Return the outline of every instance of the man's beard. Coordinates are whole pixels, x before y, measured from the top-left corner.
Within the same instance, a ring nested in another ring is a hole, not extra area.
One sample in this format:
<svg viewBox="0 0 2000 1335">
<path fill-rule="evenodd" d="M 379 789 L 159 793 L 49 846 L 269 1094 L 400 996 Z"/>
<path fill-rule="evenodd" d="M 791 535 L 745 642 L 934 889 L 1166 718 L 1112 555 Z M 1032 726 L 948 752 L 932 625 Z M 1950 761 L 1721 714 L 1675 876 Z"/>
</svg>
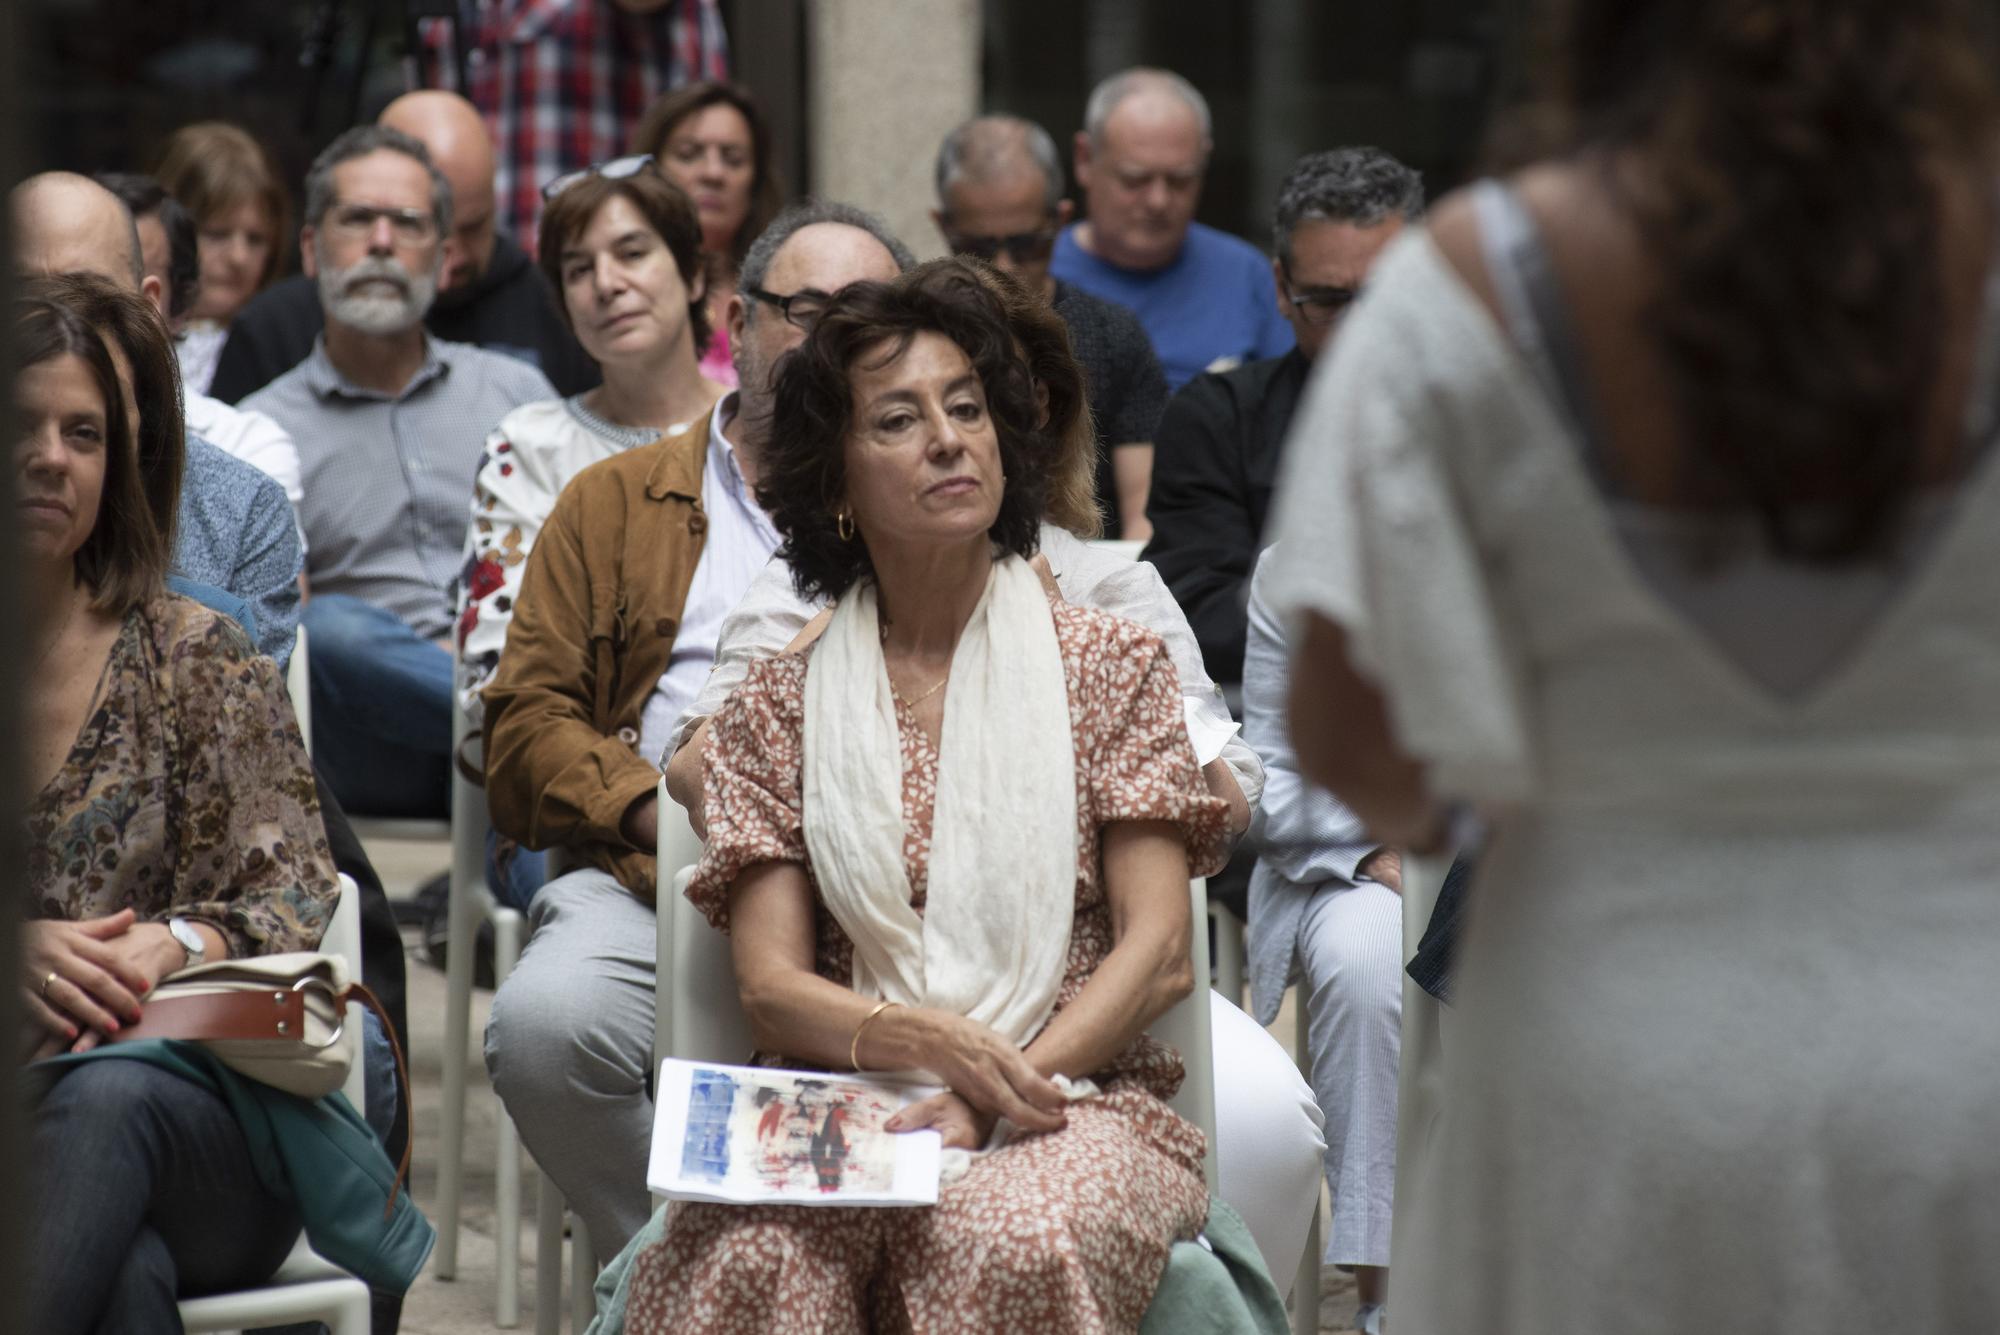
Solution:
<svg viewBox="0 0 2000 1335">
<path fill-rule="evenodd" d="M 437 273 L 416 274 L 387 257 L 369 256 L 345 268 L 330 268 L 322 261 L 319 272 L 319 287 L 322 304 L 333 319 L 362 333 L 377 337 L 401 333 L 417 325 L 428 311 L 436 295 Z M 366 291 L 353 290 L 372 280 L 382 280 L 395 288 L 390 291 L 371 285 Z"/>
</svg>

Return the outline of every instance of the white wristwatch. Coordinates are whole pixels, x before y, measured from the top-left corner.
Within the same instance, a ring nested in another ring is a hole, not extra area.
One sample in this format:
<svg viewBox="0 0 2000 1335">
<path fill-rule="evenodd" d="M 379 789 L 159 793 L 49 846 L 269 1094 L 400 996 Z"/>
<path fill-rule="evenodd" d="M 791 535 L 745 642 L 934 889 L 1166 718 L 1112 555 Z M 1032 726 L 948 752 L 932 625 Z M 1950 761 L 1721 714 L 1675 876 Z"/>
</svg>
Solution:
<svg viewBox="0 0 2000 1335">
<path fill-rule="evenodd" d="M 183 917 L 172 917 L 167 924 L 170 932 L 187 954 L 183 968 L 190 968 L 203 964 L 205 957 L 205 946 L 202 939 L 190 921 Z"/>
</svg>

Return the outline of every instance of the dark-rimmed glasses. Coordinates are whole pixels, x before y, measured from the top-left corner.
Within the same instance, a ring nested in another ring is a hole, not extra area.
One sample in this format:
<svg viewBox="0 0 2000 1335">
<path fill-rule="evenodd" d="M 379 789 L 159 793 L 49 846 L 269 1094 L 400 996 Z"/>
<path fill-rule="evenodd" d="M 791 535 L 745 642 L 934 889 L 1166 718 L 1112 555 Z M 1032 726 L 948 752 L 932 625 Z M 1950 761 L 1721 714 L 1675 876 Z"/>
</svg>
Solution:
<svg viewBox="0 0 2000 1335">
<path fill-rule="evenodd" d="M 948 246 L 956 254 L 991 262 L 1004 251 L 1015 264 L 1034 263 L 1048 259 L 1053 250 L 1059 229 L 1056 225 L 1051 224 L 1033 231 L 1001 236 L 991 236 L 962 233 L 947 229 L 944 234 Z"/>
<path fill-rule="evenodd" d="M 651 153 L 620 157 L 557 176 L 541 188 L 541 197 L 546 203 L 569 188 L 595 175 L 610 179 L 621 179 L 630 177 L 655 166 L 655 157 Z"/>
<path fill-rule="evenodd" d="M 777 308 L 788 322 L 803 330 L 810 331 L 814 323 L 823 312 L 831 299 L 829 294 L 810 287 L 786 296 L 781 296 L 760 287 L 746 287 L 741 290 L 743 295 Z"/>
<path fill-rule="evenodd" d="M 1286 297 L 1307 324 L 1317 327 L 1324 327 L 1337 321 L 1362 294 L 1362 287 L 1325 287 L 1293 288 L 1290 283 L 1290 276 L 1287 271 Z"/>
</svg>

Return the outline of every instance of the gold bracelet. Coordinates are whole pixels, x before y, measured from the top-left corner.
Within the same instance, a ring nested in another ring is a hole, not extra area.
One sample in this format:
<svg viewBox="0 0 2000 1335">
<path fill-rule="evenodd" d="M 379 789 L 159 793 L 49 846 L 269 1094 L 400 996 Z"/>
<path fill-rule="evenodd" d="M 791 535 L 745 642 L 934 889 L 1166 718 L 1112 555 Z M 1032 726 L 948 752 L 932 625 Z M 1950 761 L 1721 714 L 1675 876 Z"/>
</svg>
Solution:
<svg viewBox="0 0 2000 1335">
<path fill-rule="evenodd" d="M 858 1059 L 858 1044 L 861 1036 L 869 1024 L 886 1009 L 901 1004 L 890 1000 L 883 1000 L 875 1006 L 856 1028 L 850 1046 L 850 1067 L 857 1072 L 862 1071 Z"/>
</svg>

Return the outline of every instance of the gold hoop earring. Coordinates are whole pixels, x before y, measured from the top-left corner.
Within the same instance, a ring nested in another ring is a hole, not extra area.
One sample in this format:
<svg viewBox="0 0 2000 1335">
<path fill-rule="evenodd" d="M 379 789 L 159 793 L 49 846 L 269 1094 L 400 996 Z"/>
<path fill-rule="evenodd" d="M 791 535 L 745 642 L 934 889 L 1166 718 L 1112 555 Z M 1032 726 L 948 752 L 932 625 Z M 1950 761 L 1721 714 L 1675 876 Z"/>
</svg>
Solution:
<svg viewBox="0 0 2000 1335">
<path fill-rule="evenodd" d="M 842 542 L 853 542 L 855 532 L 850 511 L 843 510 L 835 514 L 837 532 Z"/>
</svg>

